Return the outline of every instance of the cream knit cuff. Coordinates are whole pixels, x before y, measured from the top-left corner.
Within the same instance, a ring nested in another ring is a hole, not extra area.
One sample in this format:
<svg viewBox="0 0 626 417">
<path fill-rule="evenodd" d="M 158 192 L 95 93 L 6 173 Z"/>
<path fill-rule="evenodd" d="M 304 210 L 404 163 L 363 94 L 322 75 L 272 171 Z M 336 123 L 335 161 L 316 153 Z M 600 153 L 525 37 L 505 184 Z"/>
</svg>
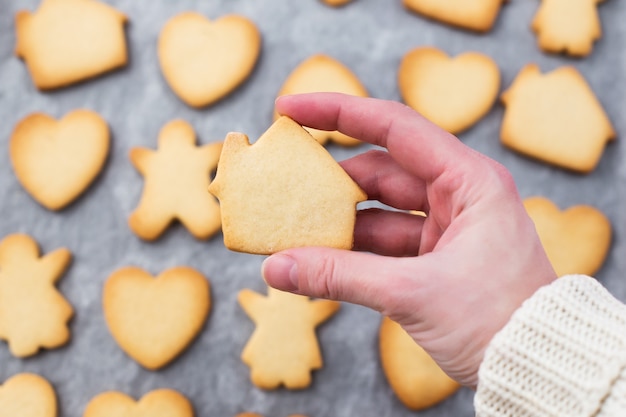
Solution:
<svg viewBox="0 0 626 417">
<path fill-rule="evenodd" d="M 479 372 L 479 381 L 474 401 L 477 417 L 531 417 L 551 416 L 584 417 L 601 415 L 609 417 L 608 410 L 602 410 L 605 405 L 617 408 L 626 401 L 624 394 L 626 371 L 626 306 L 617 300 L 593 278 L 580 275 L 573 275 L 560 278 L 551 284 L 540 289 L 516 311 L 507 325 L 494 337 L 487 350 Z M 620 416 L 626 416 L 626 410 L 622 409 Z"/>
</svg>

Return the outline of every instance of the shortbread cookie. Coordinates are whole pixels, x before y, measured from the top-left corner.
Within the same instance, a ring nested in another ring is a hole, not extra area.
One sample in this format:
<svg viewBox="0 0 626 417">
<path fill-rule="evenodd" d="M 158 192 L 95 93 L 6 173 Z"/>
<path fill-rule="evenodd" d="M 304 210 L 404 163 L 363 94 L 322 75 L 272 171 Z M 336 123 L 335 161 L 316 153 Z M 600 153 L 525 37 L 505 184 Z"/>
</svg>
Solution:
<svg viewBox="0 0 626 417">
<path fill-rule="evenodd" d="M 602 36 L 602 29 L 600 20 L 597 10 L 597 4 L 605 0 L 541 0 L 541 5 L 532 22 L 532 29 L 537 34 L 539 47 L 544 51 L 556 53 L 563 53 L 580 57 L 588 55 L 592 50 L 594 42 Z"/>
<path fill-rule="evenodd" d="M 542 244 L 558 276 L 570 274 L 582 274 L 594 276 L 603 264 L 610 249 L 612 232 L 610 220 L 599 210 L 587 205 L 576 205 L 562 211 L 550 199 L 543 197 L 532 197 L 524 200 L 524 205 L 529 215 L 534 222 Z"/>
<path fill-rule="evenodd" d="M 61 277 L 71 261 L 71 253 L 65 248 L 58 249 L 40 257 L 38 245 L 32 238 L 24 234 L 14 234 L 6 237 L 0 242 L 0 340 L 6 340 L 13 355 L 17 357 L 26 357 L 36 354 L 40 348 L 53 349 L 64 344 L 69 340 L 70 334 L 68 323 L 73 314 L 72 307 L 55 288 L 55 284 Z"/>
<path fill-rule="evenodd" d="M 228 15 L 212 21 L 195 12 L 184 12 L 167 21 L 160 34 L 158 44 L 158 56 L 163 76 L 176 95 L 187 104 L 194 107 L 201 107 L 211 104 L 227 95 L 246 80 L 253 71 L 261 49 L 261 36 L 255 24 L 247 18 L 237 15 Z"/>
<path fill-rule="evenodd" d="M 106 161 L 110 146 L 109 128 L 106 122 L 96 112 L 81 109 L 70 112 L 58 121 L 43 113 L 33 113 L 21 120 L 15 127 L 10 139 L 10 155 L 13 169 L 18 180 L 27 192 L 39 203 L 50 210 L 60 210 L 73 201 L 87 189 L 101 171 Z"/>
<path fill-rule="evenodd" d="M 363 97 L 368 97 L 368 92 L 356 75 L 346 66 L 332 57 L 323 54 L 319 54 L 310 57 L 298 65 L 290 74 L 279 91 L 278 96 L 303 93 L 324 92 L 336 92 Z M 353 146 L 363 143 L 358 140 L 350 137 L 338 131 L 327 131 L 305 128 L 319 143 L 324 144 L 329 140 L 344 146 Z M 274 112 L 274 120 L 278 119 L 279 114 Z"/>
<path fill-rule="evenodd" d="M 159 389 L 150 392 L 145 395 L 138 401 L 121 392 L 114 391 L 110 391 L 99 394 L 90 401 L 86 407 L 84 412 L 83 417 L 194 417 L 194 413 L 193 406 L 187 398 L 175 390 L 169 389 Z"/>
<path fill-rule="evenodd" d="M 501 140 L 504 145 L 520 153 L 560 167 L 587 174 L 596 167 L 603 153 L 606 143 L 615 138 L 615 132 L 600 103 L 583 77 L 573 66 L 561 67 L 546 74 L 541 74 L 537 65 L 529 64 L 522 69 L 509 89 L 504 92 L 501 97 L 506 109 L 501 129 Z"/>
<path fill-rule="evenodd" d="M 485 32 L 490 30 L 494 24 L 502 4 L 505 0 L 403 0 L 404 6 L 411 10 L 429 18 L 462 28 L 480 32 Z"/>
<path fill-rule="evenodd" d="M 264 389 L 274 389 L 282 385 L 289 389 L 302 389 L 308 387 L 311 381 L 311 372 L 322 367 L 323 361 L 315 332 L 315 328 L 334 314 L 341 307 L 339 302 L 327 300 L 312 300 L 308 297 L 280 291 L 269 287 L 267 297 L 251 290 L 241 290 L 238 296 L 239 303 L 249 317 L 254 321 L 256 328 L 241 354 L 242 361 L 250 367 L 252 384 Z"/>
<path fill-rule="evenodd" d="M 321 1 L 327 5 L 334 7 L 337 7 L 345 5 L 351 2 L 353 0 L 323 0 Z"/>
<path fill-rule="evenodd" d="M 105 3 L 94 0 L 43 0 L 35 13 L 24 11 L 18 12 L 15 19 L 16 33 L 16 41 L 15 54 L 25 61 L 34 84 L 40 89 L 53 89 L 82 81 L 123 66 L 127 64 L 127 51 L 124 27 L 127 19 L 125 15 Z"/>
<path fill-rule="evenodd" d="M 229 133 L 225 141 L 215 178 L 208 190 L 219 198 L 222 216 L 222 228 L 226 247 L 236 251 L 261 254 L 270 254 L 287 248 L 301 246 L 324 246 L 348 249 L 352 248 L 357 203 L 366 199 L 366 195 L 333 158 L 307 131 L 291 119 L 284 116 L 278 119 L 252 146 L 244 133 Z"/>
<path fill-rule="evenodd" d="M 454 134 L 460 133 L 473 125 L 489 112 L 497 98 L 500 85 L 500 71 L 494 60 L 483 54 L 475 52 L 467 52 L 451 59 L 441 50 L 431 47 L 422 47 L 411 50 L 402 58 L 398 73 L 399 88 L 405 103 L 436 124 Z"/>
<path fill-rule="evenodd" d="M 113 337 L 122 349 L 131 357 L 147 369 L 153 370 L 163 367 L 174 359 L 186 348 L 202 329 L 210 308 L 210 288 L 207 279 L 200 273 L 189 267 L 178 267 L 166 270 L 155 278 L 140 268 L 134 267 L 126 267 L 116 271 L 106 281 L 103 291 L 103 308 L 106 322 Z"/>
<path fill-rule="evenodd" d="M 55 392 L 51 384 L 45 379 L 39 375 L 28 373 L 21 373 L 14 376 L 4 382 L 0 387 L 0 416 L 5 417 L 57 417 L 57 401 Z"/>
<path fill-rule="evenodd" d="M 144 187 L 139 205 L 129 218 L 128 222 L 131 229 L 142 239 L 153 240 L 159 237 L 174 220 L 179 220 L 197 239 L 206 239 L 219 232 L 221 224 L 219 203 L 207 191 L 211 178 L 211 173 L 216 169 L 223 142 L 207 144 L 199 147 L 195 145 L 196 140 L 193 128 L 184 120 L 174 120 L 161 129 L 158 140 L 158 149 L 136 148 L 131 149 L 130 158 L 135 167 L 144 177 Z"/>
<path fill-rule="evenodd" d="M 457 391 L 460 385 L 444 373 L 434 360 L 412 339 L 400 325 L 384 316 L 379 331 L 379 345 L 381 362 L 386 377 L 395 394 L 406 407 L 413 410 L 421 410 L 432 406 L 444 400 Z"/>
</svg>

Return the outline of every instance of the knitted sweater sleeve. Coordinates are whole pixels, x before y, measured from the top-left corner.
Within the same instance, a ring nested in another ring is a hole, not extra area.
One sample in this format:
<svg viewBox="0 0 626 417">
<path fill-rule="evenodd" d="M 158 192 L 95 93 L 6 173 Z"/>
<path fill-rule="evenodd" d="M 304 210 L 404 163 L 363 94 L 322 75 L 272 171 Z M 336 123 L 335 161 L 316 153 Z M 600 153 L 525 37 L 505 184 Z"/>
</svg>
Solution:
<svg viewBox="0 0 626 417">
<path fill-rule="evenodd" d="M 561 277 L 551 284 L 540 289 L 516 311 L 507 325 L 494 337 L 487 350 L 479 371 L 479 381 L 474 401 L 477 417 L 531 417 L 556 416 L 579 417 L 626 417 L 626 306 L 617 300 L 593 278 L 579 275 Z"/>
</svg>

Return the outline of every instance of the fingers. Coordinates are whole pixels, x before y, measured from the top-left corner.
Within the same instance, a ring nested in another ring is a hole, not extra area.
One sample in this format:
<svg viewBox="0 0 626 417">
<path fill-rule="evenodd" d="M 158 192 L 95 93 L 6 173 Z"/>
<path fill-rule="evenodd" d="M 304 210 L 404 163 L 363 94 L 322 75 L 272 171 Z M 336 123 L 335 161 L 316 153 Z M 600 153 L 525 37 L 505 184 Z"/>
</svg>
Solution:
<svg viewBox="0 0 626 417">
<path fill-rule="evenodd" d="M 327 130 L 338 130 L 352 137 L 387 148 L 393 157 L 406 170 L 429 182 L 449 170 L 463 169 L 467 173 L 473 173 L 476 152 L 463 144 L 455 137 L 432 123 L 407 106 L 398 102 L 352 96 L 336 93 L 315 93 L 280 97 L 276 102 L 276 110 L 280 113 L 291 117 L 298 122 L 306 126 Z"/>
<path fill-rule="evenodd" d="M 277 289 L 314 297 L 348 302 L 362 305 L 383 313 L 401 308 L 397 300 L 407 299 L 406 289 L 419 289 L 419 284 L 415 283 L 408 271 L 415 270 L 408 265 L 409 260 L 415 262 L 416 258 L 389 258 L 367 253 L 317 247 L 303 247 L 280 252 L 269 257 L 263 262 L 262 273 L 267 284 Z M 407 271 L 405 275 L 400 271 Z M 406 281 L 411 280 L 411 285 Z"/>
<path fill-rule="evenodd" d="M 376 209 L 368 209 L 358 211 L 355 229 L 354 250 L 367 251 L 386 256 L 416 256 L 419 252 L 421 235 L 424 224 L 425 218 L 414 214 Z"/>
<path fill-rule="evenodd" d="M 395 162 L 388 152 L 372 150 L 341 162 L 341 166 L 359 185 L 368 195 L 368 199 L 379 201 L 389 206 L 402 210 L 415 210 L 428 211 L 426 188 L 424 181 L 409 173 Z"/>
</svg>

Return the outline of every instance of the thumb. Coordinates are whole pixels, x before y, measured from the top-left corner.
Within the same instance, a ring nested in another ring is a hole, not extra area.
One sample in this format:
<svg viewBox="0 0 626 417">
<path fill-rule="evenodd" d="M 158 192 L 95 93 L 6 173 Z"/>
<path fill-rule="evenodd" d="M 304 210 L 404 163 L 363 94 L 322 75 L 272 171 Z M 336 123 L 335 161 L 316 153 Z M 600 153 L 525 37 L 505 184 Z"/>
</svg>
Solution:
<svg viewBox="0 0 626 417">
<path fill-rule="evenodd" d="M 277 289 L 307 296 L 348 302 L 365 306 L 386 314 L 398 314 L 399 300 L 406 298 L 407 291 L 416 287 L 415 277 L 408 276 L 409 265 L 401 265 L 406 262 L 405 258 L 391 258 L 368 253 L 318 247 L 306 247 L 286 250 L 275 254 L 267 258 L 262 264 L 262 275 L 267 284 Z M 388 311 L 391 307 L 395 311 Z M 390 271 L 394 271 L 392 277 Z"/>
</svg>

